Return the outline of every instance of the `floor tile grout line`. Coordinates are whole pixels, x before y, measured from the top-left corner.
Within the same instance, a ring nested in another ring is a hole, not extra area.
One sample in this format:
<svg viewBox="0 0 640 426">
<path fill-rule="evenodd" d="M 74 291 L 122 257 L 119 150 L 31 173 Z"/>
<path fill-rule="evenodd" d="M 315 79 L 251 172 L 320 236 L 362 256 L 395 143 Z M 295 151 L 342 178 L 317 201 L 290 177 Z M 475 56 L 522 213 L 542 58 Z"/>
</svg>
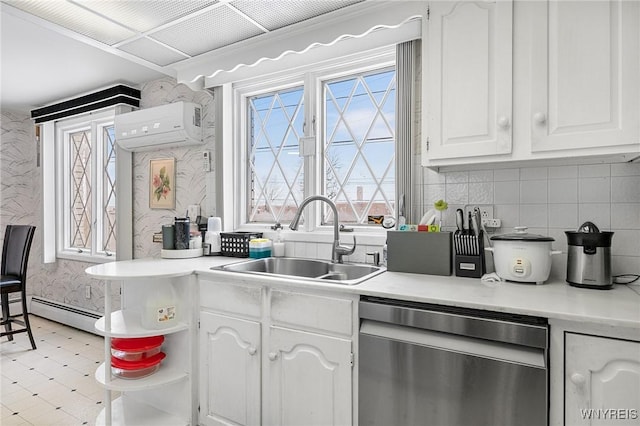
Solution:
<svg viewBox="0 0 640 426">
<path fill-rule="evenodd" d="M 44 389 L 31 395 L 39 398 L 42 409 L 52 413 L 52 418 L 73 419 L 79 424 L 92 424 L 103 406 L 103 394 L 94 377 L 95 368 L 102 362 L 101 355 L 103 348 L 101 337 L 37 317 L 32 319 L 32 325 L 36 339 L 36 344 L 42 346 L 33 352 L 28 342 L 20 342 L 15 339 L 11 342 L 0 341 L 0 359 L 2 367 L 3 386 L 0 390 L 0 394 L 6 392 L 5 383 L 20 385 L 24 393 L 33 392 L 29 389 Z M 21 424 L 39 426 L 32 422 L 39 419 L 34 412 L 38 407 L 29 407 L 29 416 L 10 413 L 11 418 L 5 418 L 5 413 L 12 408 L 3 403 L 3 416 L 0 423 Z M 42 395 L 52 391 L 47 387 L 48 383 L 59 385 L 69 389 L 69 395 L 77 391 L 77 396 L 69 396 L 68 403 L 62 399 L 55 399 L 53 404 L 43 400 Z M 88 402 L 85 407 L 75 407 L 80 395 Z M 58 364 L 59 371 L 51 372 L 50 368 L 55 367 L 53 363 Z M 14 368 L 10 374 L 5 374 L 5 370 L 10 367 Z M 72 378 L 73 382 L 66 381 L 65 377 Z M 86 413 L 79 417 L 77 413 Z"/>
</svg>

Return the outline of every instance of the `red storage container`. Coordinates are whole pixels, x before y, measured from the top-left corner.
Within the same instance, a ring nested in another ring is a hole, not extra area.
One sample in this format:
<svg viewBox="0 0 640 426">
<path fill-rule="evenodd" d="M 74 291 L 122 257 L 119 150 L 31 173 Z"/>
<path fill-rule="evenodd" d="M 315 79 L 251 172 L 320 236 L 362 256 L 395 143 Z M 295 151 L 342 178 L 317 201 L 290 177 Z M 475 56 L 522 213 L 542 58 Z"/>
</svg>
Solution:
<svg viewBox="0 0 640 426">
<path fill-rule="evenodd" d="M 161 352 L 150 357 L 135 361 L 127 361 L 111 356 L 111 368 L 113 375 L 120 378 L 127 379 L 137 379 L 149 376 L 154 373 L 159 369 L 161 361 L 166 357 L 165 353 Z"/>
<path fill-rule="evenodd" d="M 164 340 L 164 336 L 160 335 L 161 336 L 155 336 L 140 338 L 112 338 L 111 343 L 111 352 L 112 356 L 118 359 L 128 361 L 134 361 L 141 360 L 152 357 L 160 353 L 160 348 Z"/>
</svg>

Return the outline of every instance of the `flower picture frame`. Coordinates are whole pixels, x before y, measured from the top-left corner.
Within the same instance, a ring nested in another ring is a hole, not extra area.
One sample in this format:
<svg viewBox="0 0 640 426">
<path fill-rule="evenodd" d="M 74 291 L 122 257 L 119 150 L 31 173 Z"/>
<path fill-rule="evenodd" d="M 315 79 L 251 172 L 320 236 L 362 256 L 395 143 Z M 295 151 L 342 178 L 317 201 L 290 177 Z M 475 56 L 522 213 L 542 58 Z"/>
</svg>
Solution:
<svg viewBox="0 0 640 426">
<path fill-rule="evenodd" d="M 151 159 L 149 168 L 150 172 L 149 189 L 149 207 L 152 209 L 175 209 L 175 158 L 163 158 L 161 159 Z"/>
</svg>

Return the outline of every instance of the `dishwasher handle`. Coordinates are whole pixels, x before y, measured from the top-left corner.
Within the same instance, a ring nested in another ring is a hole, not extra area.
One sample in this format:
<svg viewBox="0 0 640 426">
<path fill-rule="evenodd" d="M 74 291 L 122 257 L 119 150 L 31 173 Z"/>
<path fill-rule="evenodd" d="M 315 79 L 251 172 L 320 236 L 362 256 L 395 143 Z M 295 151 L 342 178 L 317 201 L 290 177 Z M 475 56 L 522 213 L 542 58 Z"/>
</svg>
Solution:
<svg viewBox="0 0 640 426">
<path fill-rule="evenodd" d="M 548 348 L 547 325 L 516 322 L 507 314 L 490 312 L 486 313 L 487 317 L 481 317 L 482 313 L 478 310 L 442 307 L 440 311 L 435 309 L 430 304 L 428 309 L 421 309 L 416 305 L 406 306 L 375 302 L 362 299 L 359 303 L 360 318 L 387 323 L 452 334 L 544 349 Z"/>
<path fill-rule="evenodd" d="M 502 361 L 546 370 L 546 354 L 544 349 L 521 346 L 498 342 L 426 330 L 369 320 L 362 320 L 360 328 L 360 335 L 366 335 L 428 347 L 440 350 Z"/>
</svg>

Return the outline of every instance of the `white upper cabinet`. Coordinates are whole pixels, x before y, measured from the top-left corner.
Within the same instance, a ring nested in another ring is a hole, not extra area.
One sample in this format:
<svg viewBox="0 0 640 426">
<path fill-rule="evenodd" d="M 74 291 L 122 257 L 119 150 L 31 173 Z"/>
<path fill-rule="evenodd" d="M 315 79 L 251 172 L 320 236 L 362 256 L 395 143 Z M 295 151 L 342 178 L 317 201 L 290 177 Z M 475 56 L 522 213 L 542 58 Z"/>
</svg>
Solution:
<svg viewBox="0 0 640 426">
<path fill-rule="evenodd" d="M 535 2 L 533 19 L 536 24 L 531 26 L 531 77 L 529 125 L 532 152 L 563 150 L 580 150 L 595 148 L 613 154 L 619 151 L 611 148 L 626 145 L 638 145 L 640 141 L 639 84 L 640 80 L 638 2 L 613 0 L 605 1 Z"/>
<path fill-rule="evenodd" d="M 429 167 L 456 166 L 538 160 L 548 162 L 554 160 L 562 164 L 598 161 L 629 161 L 640 156 L 640 2 L 620 0 L 592 0 L 571 1 L 541 0 L 484 2 L 480 1 L 438 2 L 431 4 L 429 19 L 423 20 L 423 129 L 422 164 Z"/>
<path fill-rule="evenodd" d="M 423 98 L 426 102 L 423 122 L 426 128 L 423 149 L 423 165 L 429 165 L 429 160 L 504 154 L 510 154 L 512 145 L 512 43 L 513 9 L 511 1 L 493 2 L 440 2 L 431 4 L 429 17 L 426 23 L 426 37 L 423 41 Z"/>
</svg>

